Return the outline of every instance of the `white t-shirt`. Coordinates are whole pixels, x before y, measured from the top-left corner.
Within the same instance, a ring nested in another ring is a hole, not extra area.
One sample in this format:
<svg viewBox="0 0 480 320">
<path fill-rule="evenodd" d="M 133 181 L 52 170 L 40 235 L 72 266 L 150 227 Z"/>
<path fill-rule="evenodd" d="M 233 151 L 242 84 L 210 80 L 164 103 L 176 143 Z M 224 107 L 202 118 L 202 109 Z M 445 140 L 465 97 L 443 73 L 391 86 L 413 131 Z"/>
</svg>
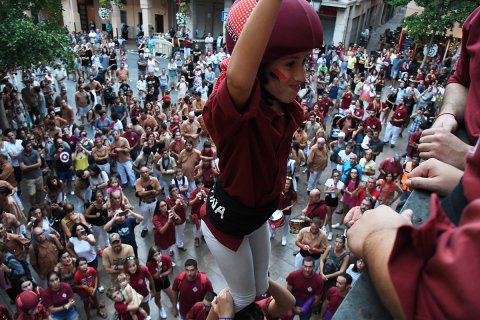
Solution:
<svg viewBox="0 0 480 320">
<path fill-rule="evenodd" d="M 15 144 L 10 143 L 12 142 L 6 141 L 4 143 L 5 147 L 7 151 L 10 155 L 10 153 L 16 154 L 17 157 L 18 157 L 23 150 L 22 141 L 23 140 L 17 139 L 16 140 Z M 17 158 L 14 158 L 12 157 L 11 159 L 11 163 L 13 167 L 17 167 L 19 166 L 19 162 Z"/>
<path fill-rule="evenodd" d="M 84 240 L 80 240 L 76 237 L 72 237 L 68 240 L 73 244 L 74 250 L 78 257 L 82 257 L 86 258 L 87 262 L 89 263 L 93 261 L 96 257 L 97 255 L 95 249 L 95 247 L 91 245 L 88 241 Z"/>
<path fill-rule="evenodd" d="M 344 163 L 350 160 L 350 156 L 352 153 L 351 151 L 350 154 L 347 155 L 345 151 L 346 150 L 341 150 L 338 154 L 338 155 L 342 161 Z M 337 164 L 337 170 L 340 172 L 342 172 L 343 164 Z"/>
<path fill-rule="evenodd" d="M 329 188 L 331 188 L 335 187 L 335 184 L 333 178 L 329 178 L 325 183 L 324 185 Z M 340 180 L 339 180 L 336 185 L 336 188 L 342 190 L 344 186 L 344 183 Z M 336 194 L 332 193 L 331 194 L 331 198 L 335 198 L 337 197 Z"/>
</svg>

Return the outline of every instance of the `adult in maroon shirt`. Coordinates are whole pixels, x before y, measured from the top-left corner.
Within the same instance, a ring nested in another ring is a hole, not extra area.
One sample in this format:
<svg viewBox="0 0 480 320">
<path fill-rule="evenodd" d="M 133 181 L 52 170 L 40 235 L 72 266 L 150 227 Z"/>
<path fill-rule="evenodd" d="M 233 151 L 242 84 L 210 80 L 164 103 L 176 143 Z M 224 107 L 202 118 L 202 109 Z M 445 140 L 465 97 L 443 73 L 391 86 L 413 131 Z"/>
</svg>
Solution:
<svg viewBox="0 0 480 320">
<path fill-rule="evenodd" d="M 480 258 L 477 254 L 480 241 L 480 217 L 478 213 L 480 209 L 480 148 L 477 140 L 477 146 L 467 157 L 467 163 L 464 172 L 452 166 L 433 159 L 427 160 L 411 172 L 406 184 L 410 188 L 421 188 L 448 196 L 440 204 L 438 194 L 432 194 L 429 218 L 420 226 L 412 225 L 412 210 L 407 210 L 400 215 L 390 208 L 382 206 L 368 212 L 349 230 L 348 237 L 349 248 L 355 256 L 363 259 L 369 266 L 369 272 L 379 276 L 374 278 L 373 283 L 393 317 L 397 319 L 467 319 L 480 313 L 480 306 L 478 302 L 478 284 L 471 280 L 477 278 L 478 270 L 474 266 L 480 265 Z M 458 272 L 451 272 L 452 263 L 456 264 Z M 457 202 L 446 205 L 445 200 Z M 461 267 L 460 261 L 469 261 Z M 409 272 L 405 273 L 407 267 Z"/>
<path fill-rule="evenodd" d="M 196 188 L 191 192 L 190 197 L 189 204 L 191 208 L 191 215 L 195 225 L 194 231 L 194 246 L 197 247 L 200 245 L 201 229 L 200 227 L 201 223 L 200 208 L 205 202 L 207 198 L 208 193 L 210 192 L 210 188 L 205 188 L 204 180 L 200 177 L 195 179 Z"/>
<path fill-rule="evenodd" d="M 282 246 L 286 246 L 286 239 L 289 229 L 289 222 L 292 208 L 296 205 L 297 201 L 297 194 L 292 186 L 292 178 L 287 176 L 284 188 L 280 194 L 279 202 L 278 206 L 278 210 L 281 210 L 284 216 L 284 224 L 282 234 L 282 238 L 281 242 Z"/>
<path fill-rule="evenodd" d="M 60 281 L 60 275 L 56 272 L 53 271 L 47 274 L 48 288 L 42 291 L 42 303 L 47 309 L 50 314 L 59 318 L 64 317 L 70 319 L 79 319 L 79 315 L 75 308 L 75 302 L 73 292 L 69 284 Z"/>
<path fill-rule="evenodd" d="M 397 142 L 399 135 L 404 124 L 409 119 L 409 115 L 404 103 L 403 99 L 401 99 L 390 120 L 387 125 L 386 130 L 383 141 L 384 144 L 388 144 L 390 142 L 392 148 L 394 148 Z"/>
<path fill-rule="evenodd" d="M 327 294 L 322 306 L 321 314 L 320 318 L 328 320 L 332 319 L 335 313 L 347 294 L 351 288 L 352 278 L 349 274 L 345 273 L 345 274 L 338 276 L 336 281 L 336 285 L 328 290 Z"/>
<path fill-rule="evenodd" d="M 154 232 L 154 242 L 161 250 L 163 254 L 168 255 L 173 252 L 172 247 L 176 240 L 175 235 L 175 223 L 181 221 L 181 218 L 175 214 L 175 212 L 170 210 L 166 202 L 164 201 L 158 201 L 155 210 L 153 218 Z"/>
<path fill-rule="evenodd" d="M 132 124 L 127 124 L 126 128 L 125 126 L 125 132 L 121 136 L 128 140 L 131 149 L 130 154 L 134 162 L 139 153 L 141 148 L 140 141 L 140 137 L 134 130 L 133 132 L 133 128 Z"/>
<path fill-rule="evenodd" d="M 369 111 L 369 115 L 365 120 L 364 122 L 365 126 L 373 131 L 376 131 L 381 132 L 382 128 L 382 126 L 381 122 L 376 116 L 376 115 L 375 111 L 371 110 L 373 111 Z"/>
<path fill-rule="evenodd" d="M 403 167 L 401 161 L 401 157 L 398 153 L 394 157 L 390 157 L 385 159 L 380 163 L 379 168 L 380 173 L 378 177 L 378 179 L 384 179 L 387 172 L 388 173 L 392 173 L 394 179 L 400 179 L 403 173 Z"/>
<path fill-rule="evenodd" d="M 197 261 L 193 259 L 188 259 L 185 263 L 185 271 L 175 278 L 172 288 L 174 295 L 174 302 L 173 306 L 174 310 L 174 316 L 179 311 L 180 315 L 185 319 L 188 312 L 197 301 L 202 301 L 207 291 L 213 292 L 214 291 L 210 280 L 203 274 L 198 271 Z M 177 301 L 180 308 L 176 311 Z"/>
<path fill-rule="evenodd" d="M 196 302 L 187 314 L 186 317 L 187 320 L 206 320 L 212 306 L 212 302 L 216 296 L 216 294 L 212 292 L 208 291 L 205 295 L 202 301 L 200 301 Z"/>
<path fill-rule="evenodd" d="M 446 87 L 442 109 L 432 127 L 424 131 L 421 138 L 419 148 L 421 158 L 425 159 L 434 158 L 464 170 L 466 156 L 480 135 L 480 80 L 477 76 L 480 63 L 479 49 L 480 41 L 480 35 L 477 31 L 480 27 L 480 6 L 465 20 L 462 30 L 462 38 L 460 56 L 455 65 L 455 71 L 449 79 Z M 469 144 L 462 141 L 454 135 L 459 125 L 464 122 L 469 138 Z"/>
<path fill-rule="evenodd" d="M 64 128 L 63 129 L 63 133 L 62 140 L 66 142 L 70 147 L 71 150 L 76 150 L 77 143 L 81 143 L 81 139 L 77 136 L 71 134 L 69 129 L 70 128 L 66 127 Z"/>
<path fill-rule="evenodd" d="M 230 288 L 237 312 L 253 302 L 257 293 L 264 293 L 268 287 L 268 262 L 270 253 L 267 220 L 277 208 L 278 200 L 287 172 L 286 165 L 290 150 L 292 135 L 304 119 L 303 111 L 296 99 L 300 86 L 305 80 L 304 60 L 310 55 L 312 49 L 321 46 L 323 38 L 322 28 L 319 17 L 309 4 L 301 0 L 265 1 L 239 0 L 231 7 L 227 21 L 225 37 L 231 58 L 222 62 L 222 71 L 203 111 L 206 126 L 217 148 L 220 175 L 206 202 L 202 228 L 207 244 Z M 249 23 L 244 23 L 253 11 L 253 16 Z"/>
<path fill-rule="evenodd" d="M 350 89 L 350 86 L 346 86 L 346 91 L 342 94 L 339 112 L 344 115 L 347 114 L 344 112 L 349 109 L 351 104 L 352 104 L 353 99 L 353 95 Z"/>
<path fill-rule="evenodd" d="M 324 281 L 321 276 L 313 271 L 314 265 L 314 261 L 313 257 L 308 256 L 303 259 L 302 269 L 291 272 L 286 278 L 287 284 L 287 288 L 296 299 L 294 313 L 300 315 L 302 319 L 308 319 L 313 307 L 319 304 L 321 298 L 323 293 Z"/>
<path fill-rule="evenodd" d="M 323 93 L 323 95 L 319 96 L 319 99 L 317 103 L 319 108 L 319 111 L 322 112 L 322 113 L 324 117 L 324 124 L 325 126 L 328 120 L 329 111 L 334 108 L 334 105 L 331 99 L 329 98 L 327 93 Z"/>
<path fill-rule="evenodd" d="M 309 193 L 310 199 L 308 204 L 302 211 L 303 215 L 303 219 L 309 224 L 313 218 L 317 217 L 322 221 L 322 225 L 325 220 L 326 215 L 327 211 L 327 206 L 325 202 L 321 197 L 321 193 L 319 189 L 314 189 Z"/>
</svg>

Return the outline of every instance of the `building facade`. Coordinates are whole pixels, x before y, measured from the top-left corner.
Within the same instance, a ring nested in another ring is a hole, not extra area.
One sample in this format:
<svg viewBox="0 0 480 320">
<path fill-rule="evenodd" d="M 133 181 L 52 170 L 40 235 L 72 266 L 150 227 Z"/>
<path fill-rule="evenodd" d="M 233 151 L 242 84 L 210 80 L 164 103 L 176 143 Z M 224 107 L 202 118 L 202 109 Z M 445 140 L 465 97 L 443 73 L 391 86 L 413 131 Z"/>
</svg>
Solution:
<svg viewBox="0 0 480 320">
<path fill-rule="evenodd" d="M 194 39 L 203 39 L 209 32 L 215 38 L 223 33 L 223 21 L 232 4 L 232 0 L 122 0 L 124 5 L 121 9 L 113 5 L 110 18 L 115 36 L 121 33 L 121 28 L 125 23 L 129 28 L 129 37 L 135 37 L 136 25 L 142 25 L 144 30 L 148 30 L 148 34 L 157 33 L 165 33 L 172 27 L 179 29 L 176 19 L 179 1 L 187 2 L 188 10 L 188 18 L 185 23 L 184 27 L 189 30 Z M 336 43 L 341 42 L 348 44 L 358 42 L 361 32 L 370 26 L 374 28 L 388 20 L 393 15 L 394 9 L 381 0 L 309 0 L 310 3 L 319 14 L 324 28 L 324 38 L 327 43 L 332 41 Z M 97 27 L 104 30 L 108 20 L 102 20 L 99 14 L 99 0 L 62 0 L 64 11 L 64 24 L 72 31 L 86 30 L 89 23 L 93 21 Z"/>
</svg>

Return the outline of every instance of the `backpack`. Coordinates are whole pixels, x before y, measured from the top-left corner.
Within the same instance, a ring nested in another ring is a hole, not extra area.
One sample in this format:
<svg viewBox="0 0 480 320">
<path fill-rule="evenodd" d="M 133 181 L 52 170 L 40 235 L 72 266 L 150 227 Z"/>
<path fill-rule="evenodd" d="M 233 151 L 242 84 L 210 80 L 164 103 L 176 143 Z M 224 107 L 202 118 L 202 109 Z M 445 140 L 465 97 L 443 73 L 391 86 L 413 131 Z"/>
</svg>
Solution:
<svg viewBox="0 0 480 320">
<path fill-rule="evenodd" d="M 201 272 L 199 272 L 199 273 L 202 289 L 205 293 L 206 292 L 207 278 L 205 274 Z M 181 283 L 184 278 L 186 274 L 184 270 L 183 272 L 178 275 L 179 282 L 178 284 L 178 288 L 180 288 Z"/>
</svg>

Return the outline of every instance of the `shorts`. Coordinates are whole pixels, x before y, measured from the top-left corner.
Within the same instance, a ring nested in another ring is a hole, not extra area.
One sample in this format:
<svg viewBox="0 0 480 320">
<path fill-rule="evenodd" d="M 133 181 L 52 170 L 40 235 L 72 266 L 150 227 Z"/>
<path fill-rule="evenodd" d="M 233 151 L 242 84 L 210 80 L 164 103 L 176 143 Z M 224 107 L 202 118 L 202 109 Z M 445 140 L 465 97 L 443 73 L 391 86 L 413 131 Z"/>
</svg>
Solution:
<svg viewBox="0 0 480 320">
<path fill-rule="evenodd" d="M 169 288 L 171 284 L 168 277 L 166 276 L 164 276 L 157 280 L 154 280 L 154 283 L 156 291 L 158 292 L 161 290 L 163 290 Z"/>
<path fill-rule="evenodd" d="M 90 106 L 88 105 L 84 106 L 82 106 L 78 108 L 79 114 L 81 116 L 87 116 L 87 115 L 90 110 Z"/>
<path fill-rule="evenodd" d="M 148 305 L 148 303 L 151 299 L 151 295 L 150 293 L 144 297 L 142 301 L 142 303 L 147 303 Z"/>
<path fill-rule="evenodd" d="M 70 309 L 63 311 L 54 313 L 50 313 L 51 318 L 54 320 L 75 320 L 79 318 L 79 314 L 78 313 L 74 307 L 71 307 Z"/>
<path fill-rule="evenodd" d="M 66 171 L 61 170 L 57 170 L 57 177 L 64 182 L 66 182 L 72 180 L 73 174 L 72 175 L 72 170 L 64 170 Z"/>
<path fill-rule="evenodd" d="M 44 187 L 43 182 L 43 177 L 41 174 L 38 178 L 30 179 L 24 179 L 27 193 L 29 196 L 33 196 L 38 192 L 43 192 Z"/>
<path fill-rule="evenodd" d="M 328 207 L 337 207 L 338 205 L 338 201 L 339 203 L 338 197 L 333 198 L 331 197 L 325 197 L 325 202 Z"/>
</svg>

